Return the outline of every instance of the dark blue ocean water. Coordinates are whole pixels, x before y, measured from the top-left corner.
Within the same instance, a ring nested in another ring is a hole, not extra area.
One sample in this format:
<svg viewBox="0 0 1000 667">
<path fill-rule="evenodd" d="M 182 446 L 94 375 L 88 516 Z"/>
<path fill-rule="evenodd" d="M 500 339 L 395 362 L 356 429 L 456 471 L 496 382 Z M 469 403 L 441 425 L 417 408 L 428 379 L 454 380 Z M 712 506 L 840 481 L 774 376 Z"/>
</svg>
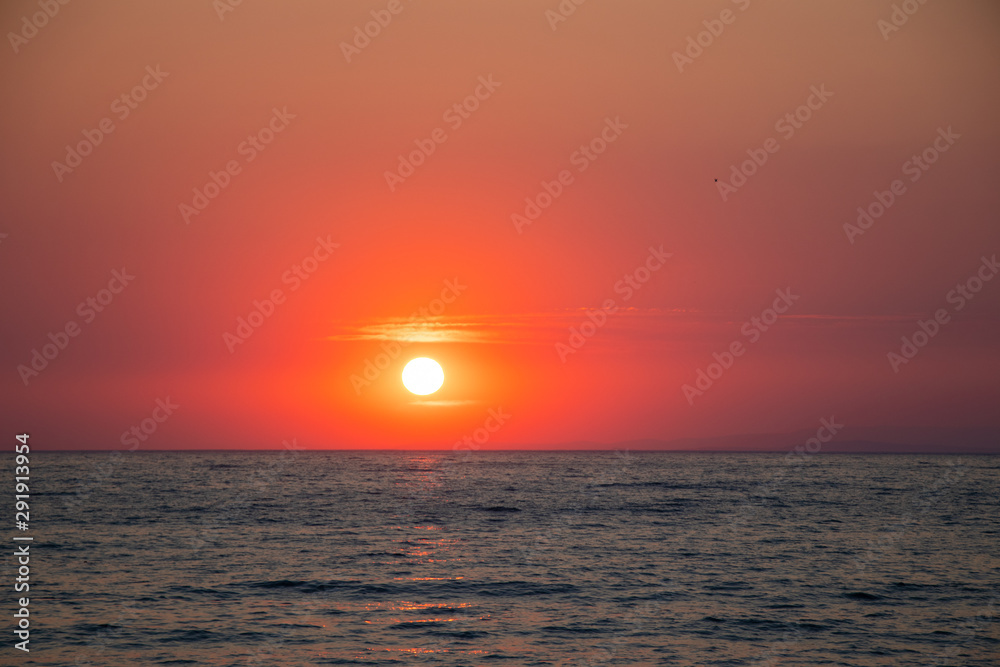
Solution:
<svg viewBox="0 0 1000 667">
<path fill-rule="evenodd" d="M 284 453 L 33 454 L 32 651 L 26 656 L 4 645 L 4 664 L 75 665 L 988 665 L 1000 665 L 1000 458 L 996 457 L 684 454 L 648 453 L 472 453 L 466 460 L 449 453 Z M 12 558 L 3 562 L 10 581 Z"/>
</svg>

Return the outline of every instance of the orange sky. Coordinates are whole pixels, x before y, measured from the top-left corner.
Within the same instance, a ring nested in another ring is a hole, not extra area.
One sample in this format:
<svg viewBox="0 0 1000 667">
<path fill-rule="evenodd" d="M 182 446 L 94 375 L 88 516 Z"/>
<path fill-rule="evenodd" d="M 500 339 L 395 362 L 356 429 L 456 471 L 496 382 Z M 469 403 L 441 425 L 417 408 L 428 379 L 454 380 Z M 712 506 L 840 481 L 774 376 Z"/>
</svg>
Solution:
<svg viewBox="0 0 1000 667">
<path fill-rule="evenodd" d="M 509 414 L 486 447 L 697 437 L 800 430 L 833 413 L 855 425 L 998 427 L 1000 280 L 988 282 L 960 310 L 948 294 L 1000 251 L 997 110 L 1000 99 L 1000 7 L 989 1 L 927 2 L 891 32 L 893 2 L 586 2 L 559 22 L 557 1 L 245 2 L 220 14 L 221 1 L 69 3 L 31 30 L 38 3 L 17 0 L 0 9 L 8 46 L 0 61 L 3 90 L 0 267 L 3 278 L 3 424 L 9 433 L 31 430 L 38 448 L 121 448 L 121 434 L 153 415 L 158 398 L 178 405 L 140 445 L 145 448 L 277 447 L 290 438 L 307 447 L 447 447 L 485 426 L 491 408 Z M 445 368 L 445 387 L 423 400 L 406 392 L 399 380 L 403 363 L 414 356 L 432 356 Z M 894 368 L 889 355 L 941 308 L 949 318 L 910 361 Z M 746 348 L 706 391 L 684 390 L 736 342 Z M 278 290 L 280 302 L 244 342 L 232 343 L 239 322 Z M 796 297 L 765 331 L 751 322 L 777 303 L 776 290 Z M 401 340 L 408 344 L 362 385 L 367 361 Z M 51 336 L 66 345 L 36 375 L 27 370 Z M 877 198 L 890 206 L 861 233 L 847 229 Z M 572 347 L 571 328 L 598 321 L 582 347 Z M 419 166 L 400 168 L 400 156 L 414 152 Z M 927 151 L 936 160 L 922 168 L 911 160 Z M 732 173 L 753 156 L 744 182 Z M 421 308 L 440 312 L 406 324 Z"/>
</svg>

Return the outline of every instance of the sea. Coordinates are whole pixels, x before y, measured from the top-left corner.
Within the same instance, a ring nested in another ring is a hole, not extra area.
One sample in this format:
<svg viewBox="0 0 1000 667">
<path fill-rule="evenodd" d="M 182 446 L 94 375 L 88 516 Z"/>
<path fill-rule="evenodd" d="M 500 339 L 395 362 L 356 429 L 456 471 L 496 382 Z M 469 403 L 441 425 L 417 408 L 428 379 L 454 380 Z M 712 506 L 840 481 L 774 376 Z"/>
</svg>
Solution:
<svg viewBox="0 0 1000 667">
<path fill-rule="evenodd" d="M 141 452 L 33 453 L 31 457 L 30 592 L 4 596 L 6 646 L 0 649 L 0 664 L 61 666 L 235 665 L 587 665 L 835 665 L 1000 666 L 1000 456 L 964 456 L 627 452 L 522 452 L 304 451 L 291 448 L 278 452 Z M 12 616 L 17 595 L 30 597 L 30 653 L 15 649 Z M 15 575 L 14 557 L 3 558 L 7 591 Z"/>
</svg>

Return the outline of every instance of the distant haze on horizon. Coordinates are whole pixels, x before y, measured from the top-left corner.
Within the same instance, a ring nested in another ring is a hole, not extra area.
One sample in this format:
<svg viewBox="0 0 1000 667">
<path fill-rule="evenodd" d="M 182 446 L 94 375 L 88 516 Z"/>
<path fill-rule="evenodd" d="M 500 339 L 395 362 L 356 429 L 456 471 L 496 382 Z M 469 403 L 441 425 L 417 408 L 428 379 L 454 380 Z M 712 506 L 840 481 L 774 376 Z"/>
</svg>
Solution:
<svg viewBox="0 0 1000 667">
<path fill-rule="evenodd" d="M 562 17 L 557 0 L 489 2 L 244 2 L 222 13 L 212 1 L 67 3 L 32 32 L 38 2 L 17 0 L 0 8 L 7 49 L 0 59 L 5 98 L 0 181 L 0 274 L 4 282 L 0 389 L 6 433 L 31 432 L 33 449 L 280 449 L 293 440 L 300 447 L 447 449 L 469 437 L 481 449 L 589 442 L 696 441 L 746 434 L 814 435 L 825 418 L 845 424 L 823 449 L 884 434 L 943 452 L 985 447 L 1000 430 L 1000 223 L 1000 31 L 1000 4 L 983 0 L 917 3 L 754 0 L 586 2 Z M 399 382 L 403 364 L 420 355 L 440 361 L 446 382 L 434 395 L 414 396 Z M 892 17 L 900 4 L 919 7 L 910 15 Z"/>
</svg>

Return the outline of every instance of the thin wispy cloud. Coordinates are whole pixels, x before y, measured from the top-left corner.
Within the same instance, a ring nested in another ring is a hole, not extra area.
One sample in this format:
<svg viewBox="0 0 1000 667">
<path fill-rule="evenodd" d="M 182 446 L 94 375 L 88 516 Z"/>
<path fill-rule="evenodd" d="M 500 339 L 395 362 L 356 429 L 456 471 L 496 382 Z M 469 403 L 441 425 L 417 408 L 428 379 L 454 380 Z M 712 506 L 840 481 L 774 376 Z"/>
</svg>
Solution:
<svg viewBox="0 0 1000 667">
<path fill-rule="evenodd" d="M 575 308 L 545 312 L 493 315 L 436 316 L 414 321 L 407 318 L 382 318 L 362 323 L 341 322 L 325 339 L 337 342 L 378 341 L 393 341 L 413 343 L 547 344 L 564 335 L 570 327 L 577 326 L 602 310 L 591 308 Z M 610 336 L 638 338 L 669 336 L 692 327 L 737 326 L 748 319 L 750 315 L 727 312 L 713 312 L 690 309 L 630 308 L 621 308 L 608 316 L 602 332 Z M 849 315 L 807 314 L 782 314 L 782 320 L 804 324 L 850 326 L 874 325 L 910 321 L 916 315 Z"/>
<path fill-rule="evenodd" d="M 449 400 L 445 399 L 435 400 L 417 400 L 410 401 L 410 405 L 418 405 L 434 407 L 455 407 L 473 405 L 485 405 L 487 401 L 468 399 L 453 399 Z"/>
</svg>

